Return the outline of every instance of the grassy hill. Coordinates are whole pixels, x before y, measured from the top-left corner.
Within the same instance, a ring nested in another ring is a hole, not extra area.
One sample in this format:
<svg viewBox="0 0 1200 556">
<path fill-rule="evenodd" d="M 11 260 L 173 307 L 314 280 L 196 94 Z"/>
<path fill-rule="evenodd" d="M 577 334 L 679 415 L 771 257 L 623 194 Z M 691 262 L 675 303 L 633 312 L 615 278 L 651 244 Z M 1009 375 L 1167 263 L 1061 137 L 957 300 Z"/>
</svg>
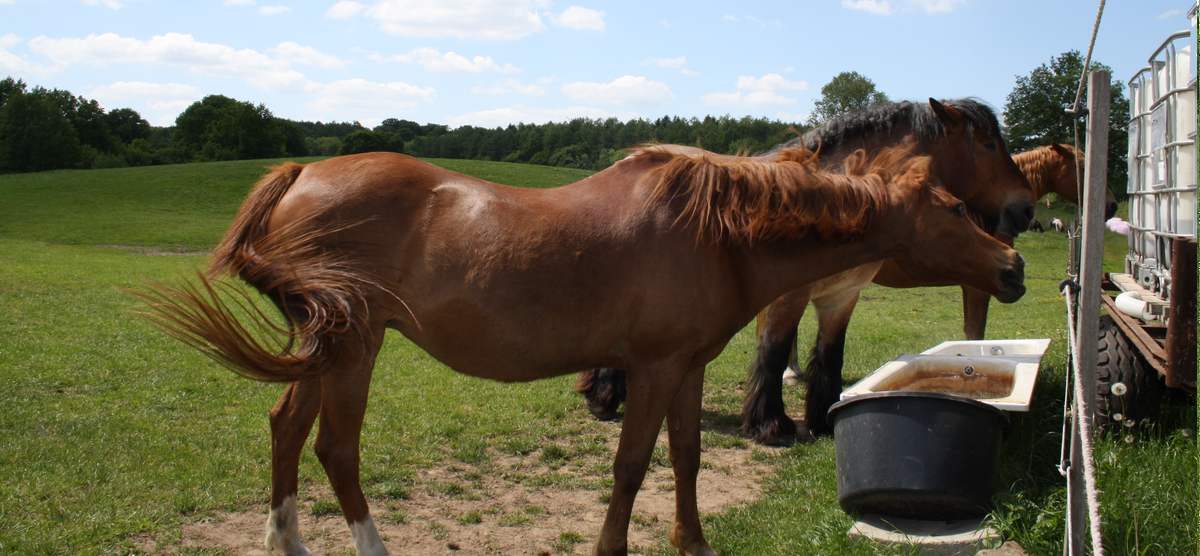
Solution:
<svg viewBox="0 0 1200 556">
<path fill-rule="evenodd" d="M 0 553 L 113 553 L 164 547 L 168 551 L 213 552 L 180 546 L 181 525 L 203 521 L 222 511 L 264 510 L 270 472 L 266 414 L 280 388 L 239 379 L 133 317 L 134 302 L 122 291 L 149 281 L 182 279 L 203 265 L 203 252 L 219 238 L 252 183 L 273 161 L 262 160 L 106 170 L 66 171 L 0 176 L 0 439 Z M 379 519 L 403 519 L 408 493 L 435 488 L 444 496 L 478 496 L 478 486 L 504 458 L 532 456 L 549 474 L 525 479 L 541 489 L 567 485 L 604 495 L 611 481 L 610 453 L 596 447 L 615 435 L 616 426 L 592 422 L 566 378 L 509 386 L 453 374 L 399 335 L 390 334 L 377 366 L 363 440 L 363 481 Z M 772 469 L 760 501 L 705 518 L 708 537 L 722 554 L 876 553 L 877 547 L 846 540 L 850 519 L 837 508 L 831 440 L 770 450 L 748 446 L 731 428 L 740 409 L 742 378 L 754 348 L 752 328 L 739 333 L 707 372 L 705 446 L 750 450 Z M 1017 245 L 1028 261 L 1028 295 L 1015 305 L 992 305 L 989 337 L 1050 337 L 1054 342 L 1043 367 L 1034 413 L 1016 420 L 1005 444 L 994 525 L 1035 554 L 1057 552 L 1063 517 L 1063 484 L 1057 473 L 1064 350 L 1062 303 L 1055 290 L 1065 267 L 1066 237 L 1051 233 L 1023 235 Z M 1099 453 L 1106 543 L 1114 553 L 1193 553 L 1197 492 L 1193 409 L 1185 404 L 1170 407 L 1163 421 L 1130 437 L 1102 440 Z M 847 385 L 899 353 L 912 353 L 962 334 L 958 288 L 896 290 L 874 287 L 866 291 L 850 329 L 846 358 Z M 578 170 L 476 161 L 431 160 L 448 168 L 508 184 L 545 187 L 573 181 L 588 174 Z M 458 483 L 419 485 L 413 477 L 448 462 L 466 471 Z M 302 490 L 325 484 L 324 476 L 310 452 L 302 460 Z M 521 522 L 506 507 L 459 522 Z M 1107 266 L 1118 268 L 1124 251 L 1124 238 L 1109 237 Z M 800 415 L 804 390 L 794 387 L 785 393 L 790 414 Z M 650 524 L 661 545 L 641 548 L 659 554 L 667 523 Z M 810 317 L 801 327 L 801 346 L 810 344 L 815 328 Z M 329 511 L 329 500 L 305 501 L 310 512 Z"/>
</svg>

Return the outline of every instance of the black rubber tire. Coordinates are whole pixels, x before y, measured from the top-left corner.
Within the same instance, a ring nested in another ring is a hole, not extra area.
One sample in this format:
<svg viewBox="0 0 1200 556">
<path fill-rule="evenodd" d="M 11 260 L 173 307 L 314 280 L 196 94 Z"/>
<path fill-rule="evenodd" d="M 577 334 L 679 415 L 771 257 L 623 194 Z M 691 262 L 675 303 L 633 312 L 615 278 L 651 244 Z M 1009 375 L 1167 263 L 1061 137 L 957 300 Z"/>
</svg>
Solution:
<svg viewBox="0 0 1200 556">
<path fill-rule="evenodd" d="M 1135 424 L 1147 419 L 1156 419 L 1165 388 L 1159 375 L 1140 355 L 1118 327 L 1110 315 L 1102 315 L 1099 322 L 1098 352 L 1096 374 L 1095 423 L 1102 429 L 1116 430 L 1125 426 L 1131 419 Z M 1122 383 L 1126 388 L 1123 396 L 1113 393 L 1113 384 Z M 1113 419 L 1118 413 L 1120 421 Z"/>
</svg>

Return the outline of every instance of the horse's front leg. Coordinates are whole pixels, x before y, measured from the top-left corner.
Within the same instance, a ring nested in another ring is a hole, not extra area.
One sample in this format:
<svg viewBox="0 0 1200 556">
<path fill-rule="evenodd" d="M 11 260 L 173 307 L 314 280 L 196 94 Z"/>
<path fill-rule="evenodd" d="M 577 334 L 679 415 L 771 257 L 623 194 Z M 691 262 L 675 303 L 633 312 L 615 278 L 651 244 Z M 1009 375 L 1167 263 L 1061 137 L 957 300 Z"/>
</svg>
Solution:
<svg viewBox="0 0 1200 556">
<path fill-rule="evenodd" d="M 704 367 L 688 372 L 670 408 L 668 415 L 668 425 L 670 448 L 670 456 L 675 476 L 676 510 L 675 521 L 670 537 L 672 544 L 683 554 L 690 556 L 712 556 L 716 554 L 707 543 L 704 537 L 699 519 L 696 487 L 700 461 L 700 421 L 703 390 Z"/>
<path fill-rule="evenodd" d="M 966 340 L 984 340 L 989 306 L 991 295 L 983 291 L 962 285 L 963 298 L 964 332 Z"/>
<path fill-rule="evenodd" d="M 628 527 L 635 498 L 644 478 L 657 436 L 665 416 L 678 391 L 686 370 L 686 365 L 669 365 L 641 366 L 630 369 L 626 376 L 628 388 L 623 425 L 613 468 L 614 476 L 613 492 L 595 552 L 598 556 L 623 555 L 628 553 L 627 539 Z"/>
<path fill-rule="evenodd" d="M 757 323 L 758 344 L 755 358 L 749 369 L 742 412 L 742 431 L 759 443 L 770 445 L 785 444 L 795 437 L 797 430 L 794 421 L 787 415 L 783 399 L 782 386 L 783 375 L 790 355 L 795 346 L 798 324 L 809 301 L 809 290 L 803 289 L 783 295 L 760 313 Z"/>
<path fill-rule="evenodd" d="M 832 427 L 827 419 L 827 411 L 837 400 L 842 390 L 842 371 L 844 360 L 845 341 L 849 323 L 859 297 L 860 288 L 853 288 L 814 299 L 814 305 L 818 313 L 818 335 L 809 360 L 807 371 L 808 387 L 806 393 L 805 419 L 809 431 L 816 436 L 832 433 Z"/>
</svg>

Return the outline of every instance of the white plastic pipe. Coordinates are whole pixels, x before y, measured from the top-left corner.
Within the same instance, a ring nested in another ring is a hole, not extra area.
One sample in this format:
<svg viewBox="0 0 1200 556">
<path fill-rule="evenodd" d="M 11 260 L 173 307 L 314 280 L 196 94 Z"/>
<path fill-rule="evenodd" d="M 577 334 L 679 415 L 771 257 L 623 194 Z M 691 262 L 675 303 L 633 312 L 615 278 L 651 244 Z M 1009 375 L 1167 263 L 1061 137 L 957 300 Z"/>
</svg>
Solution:
<svg viewBox="0 0 1200 556">
<path fill-rule="evenodd" d="M 1149 303 L 1142 300 L 1139 292 L 1134 291 L 1130 291 L 1119 294 L 1115 300 L 1115 304 L 1118 310 L 1132 317 L 1147 321 L 1156 319 Z"/>
</svg>

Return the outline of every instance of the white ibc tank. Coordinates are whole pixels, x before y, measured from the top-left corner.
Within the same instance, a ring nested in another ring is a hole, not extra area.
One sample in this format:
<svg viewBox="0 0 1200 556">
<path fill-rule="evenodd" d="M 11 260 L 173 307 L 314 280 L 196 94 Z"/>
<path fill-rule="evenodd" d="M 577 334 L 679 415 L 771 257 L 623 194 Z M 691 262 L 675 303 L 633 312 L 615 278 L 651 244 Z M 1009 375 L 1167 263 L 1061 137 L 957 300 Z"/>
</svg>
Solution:
<svg viewBox="0 0 1200 556">
<path fill-rule="evenodd" d="M 1130 103 L 1128 179 L 1129 207 L 1131 230 L 1126 269 L 1145 285 L 1163 294 L 1162 288 L 1168 280 L 1170 267 L 1169 250 L 1171 237 L 1197 236 L 1197 163 L 1196 158 L 1197 110 L 1196 73 L 1197 50 L 1193 31 L 1183 31 L 1169 36 L 1148 60 L 1149 65 L 1134 75 L 1129 82 Z M 1194 31 L 1196 7 L 1191 13 Z"/>
</svg>

